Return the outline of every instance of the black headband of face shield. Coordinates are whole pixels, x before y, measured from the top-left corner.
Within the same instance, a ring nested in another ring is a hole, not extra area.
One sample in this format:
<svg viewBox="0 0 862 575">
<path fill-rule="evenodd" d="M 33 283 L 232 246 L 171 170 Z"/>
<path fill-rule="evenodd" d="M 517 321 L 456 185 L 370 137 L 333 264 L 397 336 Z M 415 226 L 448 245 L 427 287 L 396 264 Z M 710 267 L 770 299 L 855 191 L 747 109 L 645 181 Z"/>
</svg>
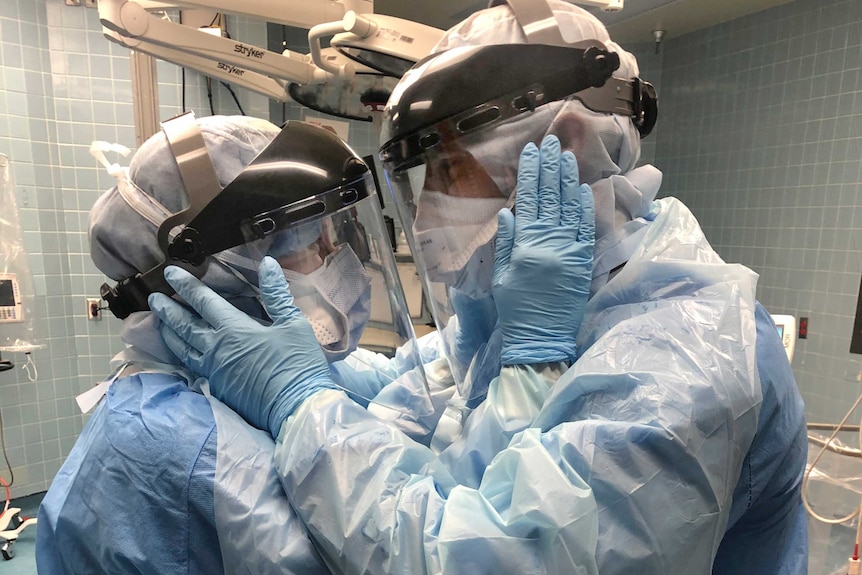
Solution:
<svg viewBox="0 0 862 575">
<path fill-rule="evenodd" d="M 149 310 L 148 295 L 157 291 L 170 296 L 175 292 L 163 277 L 167 265 L 178 265 L 198 277 L 202 276 L 209 256 L 248 243 L 264 239 L 277 232 L 321 218 L 353 205 L 377 192 L 367 165 L 336 136 L 321 128 L 299 122 L 288 122 L 277 137 L 228 185 L 202 206 L 190 220 L 177 222 L 172 216 L 161 225 L 173 227 L 185 223 L 181 232 L 161 246 L 166 255 L 164 261 L 146 272 L 121 280 L 116 286 L 102 284 L 101 295 L 115 316 L 123 320 L 133 312 Z"/>
<path fill-rule="evenodd" d="M 613 73 L 619 66 L 619 56 L 593 40 L 566 47 L 537 44 L 497 45 L 456 48 L 427 58 L 408 73 L 406 88 L 394 94 L 389 103 L 390 138 L 381 150 L 381 158 L 399 169 L 409 168 L 417 162 L 423 153 L 447 138 L 470 134 L 532 111 L 545 104 L 569 98 L 576 98 L 592 111 L 629 116 L 643 138 L 650 133 L 657 120 L 657 98 L 653 85 L 638 78 L 626 79 L 614 77 Z M 512 84 L 520 84 L 519 88 L 512 89 Z"/>
</svg>

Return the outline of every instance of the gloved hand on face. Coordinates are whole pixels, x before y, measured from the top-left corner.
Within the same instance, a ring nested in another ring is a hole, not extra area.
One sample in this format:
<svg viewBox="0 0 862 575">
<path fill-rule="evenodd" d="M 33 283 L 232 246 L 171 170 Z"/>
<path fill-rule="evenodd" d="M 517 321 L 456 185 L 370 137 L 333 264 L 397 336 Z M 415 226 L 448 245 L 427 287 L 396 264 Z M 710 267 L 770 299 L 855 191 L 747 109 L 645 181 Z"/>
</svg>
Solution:
<svg viewBox="0 0 862 575">
<path fill-rule="evenodd" d="M 266 327 L 234 307 L 186 271 L 175 267 L 168 267 L 165 272 L 166 280 L 197 314 L 163 294 L 155 293 L 150 296 L 149 305 L 162 321 L 161 334 L 169 348 L 190 369 L 209 379 L 211 393 L 232 408 L 251 424 L 267 431 L 276 439 L 283 422 L 307 397 L 325 388 L 334 388 L 326 359 L 308 321 L 294 304 L 282 268 L 273 258 L 265 257 L 260 266 L 259 281 L 262 301 L 273 323 Z"/>
<path fill-rule="evenodd" d="M 559 140 L 554 136 L 545 136 L 540 149 L 530 142 L 520 156 L 516 193 L 515 214 L 504 208 L 498 214 L 498 227 L 492 288 L 503 339 L 502 364 L 513 365 L 576 360 L 575 339 L 583 319 L 591 282 L 595 230 L 593 197 L 589 185 L 579 183 L 577 161 L 571 151 L 561 152 Z"/>
</svg>

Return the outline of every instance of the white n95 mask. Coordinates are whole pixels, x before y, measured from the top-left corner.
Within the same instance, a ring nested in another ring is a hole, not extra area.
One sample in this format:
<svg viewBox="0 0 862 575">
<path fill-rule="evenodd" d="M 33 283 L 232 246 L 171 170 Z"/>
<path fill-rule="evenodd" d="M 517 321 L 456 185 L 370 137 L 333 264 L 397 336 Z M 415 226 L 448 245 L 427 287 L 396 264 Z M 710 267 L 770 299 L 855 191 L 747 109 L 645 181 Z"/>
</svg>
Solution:
<svg viewBox="0 0 862 575">
<path fill-rule="evenodd" d="M 362 263 L 348 244 L 343 244 L 326 257 L 322 266 L 308 274 L 283 269 L 296 305 L 309 321 L 328 361 L 333 362 L 343 359 L 356 349 L 363 330 L 370 317 L 371 276 L 367 273 Z"/>
<path fill-rule="evenodd" d="M 419 198 L 413 230 L 418 251 L 417 258 L 421 260 L 430 281 L 444 283 L 472 297 L 482 295 L 490 289 L 493 268 L 494 240 L 497 230 L 497 212 L 507 204 L 506 197 L 488 198 L 470 198 L 450 196 L 444 193 L 432 191 L 423 191 Z"/>
</svg>

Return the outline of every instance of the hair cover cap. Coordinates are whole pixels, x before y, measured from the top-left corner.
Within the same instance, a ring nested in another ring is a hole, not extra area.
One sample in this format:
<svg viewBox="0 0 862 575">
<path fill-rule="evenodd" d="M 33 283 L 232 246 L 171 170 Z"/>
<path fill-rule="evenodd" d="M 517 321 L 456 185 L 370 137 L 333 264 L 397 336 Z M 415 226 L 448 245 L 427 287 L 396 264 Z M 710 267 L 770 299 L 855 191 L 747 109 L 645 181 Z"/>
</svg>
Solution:
<svg viewBox="0 0 862 575">
<path fill-rule="evenodd" d="M 121 176 L 118 184 L 103 194 L 90 211 L 89 232 L 91 255 L 96 266 L 107 276 L 117 281 L 149 270 L 165 259 L 157 240 L 158 227 L 169 215 L 181 211 L 189 204 L 178 166 L 164 133 L 160 131 L 142 144 L 132 159 L 127 176 Z M 221 186 L 225 187 L 265 148 L 280 131 L 278 127 L 265 120 L 243 116 L 210 116 L 196 119 Z M 202 280 L 224 296 L 245 292 L 248 286 L 221 265 L 209 260 Z M 257 272 L 252 269 L 239 271 Z"/>
<path fill-rule="evenodd" d="M 459 46 L 501 44 L 527 44 L 527 38 L 514 13 L 508 5 L 503 4 L 476 12 L 447 31 L 431 52 L 435 53 Z M 634 56 L 612 41 L 604 25 L 590 13 L 579 7 L 561 0 L 546 0 L 556 19 L 563 39 L 569 44 L 587 40 L 596 40 L 604 43 L 607 49 L 620 55 L 620 67 L 614 75 L 626 79 L 639 76 L 638 64 Z"/>
</svg>

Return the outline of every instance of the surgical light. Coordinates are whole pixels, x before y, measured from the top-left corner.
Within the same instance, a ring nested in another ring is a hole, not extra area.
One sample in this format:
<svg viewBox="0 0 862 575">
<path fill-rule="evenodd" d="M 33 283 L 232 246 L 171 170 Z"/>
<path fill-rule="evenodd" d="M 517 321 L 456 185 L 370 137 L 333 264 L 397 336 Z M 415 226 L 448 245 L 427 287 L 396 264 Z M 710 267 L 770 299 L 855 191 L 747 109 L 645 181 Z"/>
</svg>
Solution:
<svg viewBox="0 0 862 575">
<path fill-rule="evenodd" d="M 351 11 L 346 14 L 342 21 L 344 32 L 335 35 L 331 40 L 331 45 L 356 62 L 377 70 L 389 76 L 400 77 L 416 62 L 428 54 L 442 36 L 442 30 L 418 23 L 389 16 L 374 14 L 360 14 Z"/>
</svg>

